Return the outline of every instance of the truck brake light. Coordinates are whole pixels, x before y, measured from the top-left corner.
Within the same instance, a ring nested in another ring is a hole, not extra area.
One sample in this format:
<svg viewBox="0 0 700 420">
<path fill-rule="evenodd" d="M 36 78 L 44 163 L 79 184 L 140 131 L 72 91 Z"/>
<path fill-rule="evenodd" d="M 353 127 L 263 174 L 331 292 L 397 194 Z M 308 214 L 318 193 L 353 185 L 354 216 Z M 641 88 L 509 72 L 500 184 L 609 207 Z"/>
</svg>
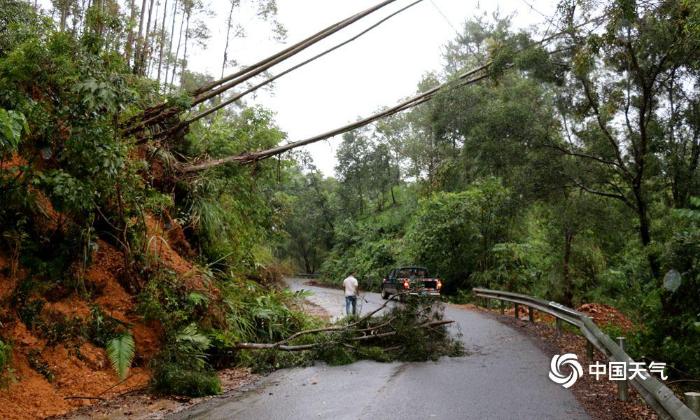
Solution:
<svg viewBox="0 0 700 420">
<path fill-rule="evenodd" d="M 403 286 L 405 289 L 409 289 L 410 285 L 409 286 L 409 282 L 408 280 L 404 280 L 403 285 Z"/>
</svg>

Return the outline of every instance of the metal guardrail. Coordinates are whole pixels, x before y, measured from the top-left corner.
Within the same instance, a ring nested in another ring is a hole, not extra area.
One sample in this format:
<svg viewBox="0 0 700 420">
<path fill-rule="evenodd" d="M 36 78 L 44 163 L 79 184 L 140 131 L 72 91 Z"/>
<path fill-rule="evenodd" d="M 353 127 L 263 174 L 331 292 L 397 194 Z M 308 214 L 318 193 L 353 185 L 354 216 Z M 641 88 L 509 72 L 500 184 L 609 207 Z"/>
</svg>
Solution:
<svg viewBox="0 0 700 420">
<path fill-rule="evenodd" d="M 488 299 L 494 299 L 513 303 L 516 307 L 516 316 L 518 316 L 518 306 L 522 305 L 529 308 L 530 321 L 534 322 L 533 309 L 549 314 L 556 318 L 558 330 L 560 326 L 560 320 L 564 321 L 579 328 L 589 343 L 589 358 L 592 353 L 590 346 L 595 347 L 611 361 L 627 363 L 628 366 L 635 361 L 616 343 L 606 334 L 601 331 L 591 318 L 579 312 L 555 302 L 547 301 L 529 296 L 516 293 L 477 288 L 473 288 L 473 293 L 477 296 Z M 650 374 L 648 374 L 648 378 L 644 380 L 637 377 L 629 381 L 646 401 L 662 419 L 689 420 L 699 420 L 700 418 L 687 406 L 665 385 Z"/>
</svg>

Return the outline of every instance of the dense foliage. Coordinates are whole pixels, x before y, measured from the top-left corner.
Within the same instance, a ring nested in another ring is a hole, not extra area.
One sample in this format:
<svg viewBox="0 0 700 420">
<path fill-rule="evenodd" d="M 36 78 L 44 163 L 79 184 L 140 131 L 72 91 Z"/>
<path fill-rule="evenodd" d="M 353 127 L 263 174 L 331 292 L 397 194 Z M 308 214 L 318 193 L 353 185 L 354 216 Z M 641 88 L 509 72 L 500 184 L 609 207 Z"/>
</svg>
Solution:
<svg viewBox="0 0 700 420">
<path fill-rule="evenodd" d="M 700 375 L 698 356 L 700 345 L 700 299 L 697 294 L 696 225 L 700 151 L 698 21 L 700 11 L 694 1 L 641 2 L 612 0 L 607 2 L 562 1 L 555 21 L 559 36 L 539 44 L 532 33 L 511 31 L 509 20 L 498 16 L 468 21 L 459 37 L 446 46 L 444 71 L 426 76 L 417 89 L 424 90 L 490 60 L 490 79 L 478 84 L 450 89 L 428 104 L 344 137 L 337 154 L 336 180 L 324 178 L 307 166 L 296 169 L 295 176 L 325 187 L 307 192 L 310 201 L 323 200 L 324 234 L 306 237 L 323 263 L 299 268 L 319 272 L 325 281 L 338 284 L 350 271 L 357 270 L 365 287 L 376 288 L 394 265 L 423 264 L 446 281 L 445 293 L 467 300 L 471 287 L 480 286 L 522 292 L 576 306 L 589 301 L 610 304 L 625 311 L 639 326 L 631 350 L 634 356 L 669 362 L 680 379 Z M 322 226 L 305 212 L 289 214 L 287 226 Z M 285 252 L 298 245 L 292 239 Z"/>
</svg>

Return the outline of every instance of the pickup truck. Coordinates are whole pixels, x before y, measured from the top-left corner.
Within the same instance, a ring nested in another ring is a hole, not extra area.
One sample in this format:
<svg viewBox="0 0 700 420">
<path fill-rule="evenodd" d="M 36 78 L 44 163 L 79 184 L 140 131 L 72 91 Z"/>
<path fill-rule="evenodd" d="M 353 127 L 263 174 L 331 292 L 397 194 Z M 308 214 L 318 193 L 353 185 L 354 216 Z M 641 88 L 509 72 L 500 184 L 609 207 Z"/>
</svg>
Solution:
<svg viewBox="0 0 700 420">
<path fill-rule="evenodd" d="M 427 269 L 423 267 L 411 266 L 406 267 L 401 267 L 393 269 L 383 281 L 381 288 L 381 295 L 383 299 L 387 300 L 390 296 L 405 292 L 410 295 L 431 296 L 439 297 L 442 286 L 441 280 L 437 278 L 431 278 Z"/>
</svg>

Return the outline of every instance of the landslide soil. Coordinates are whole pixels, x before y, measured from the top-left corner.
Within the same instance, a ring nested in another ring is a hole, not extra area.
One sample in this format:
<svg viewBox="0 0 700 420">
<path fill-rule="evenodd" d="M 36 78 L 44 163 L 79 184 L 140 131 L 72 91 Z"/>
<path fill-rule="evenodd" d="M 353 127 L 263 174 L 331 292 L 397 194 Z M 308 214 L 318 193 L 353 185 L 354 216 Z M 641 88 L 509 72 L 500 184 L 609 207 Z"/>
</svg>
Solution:
<svg viewBox="0 0 700 420">
<path fill-rule="evenodd" d="M 77 409 L 126 394 L 135 394 L 147 387 L 151 374 L 147 365 L 160 349 L 161 329 L 157 323 L 146 323 L 135 311 L 136 297 L 128 292 L 118 281 L 124 270 L 124 254 L 109 243 L 99 240 L 91 261 L 84 274 L 85 282 L 92 294 L 88 300 L 74 292 L 60 299 L 47 299 L 39 315 L 45 319 L 89 319 L 93 304 L 106 314 L 129 325 L 135 340 L 137 356 L 127 379 L 121 382 L 109 363 L 105 350 L 83 340 L 51 345 L 35 331 L 24 325 L 10 304 L 15 289 L 28 273 L 7 255 L 0 255 L 0 337 L 12 345 L 12 368 L 5 387 L 0 388 L 0 419 L 29 419 L 63 415 Z M 213 296 L 219 292 L 206 283 L 188 258 L 192 252 L 179 226 L 168 218 L 161 220 L 149 215 L 147 219 L 148 251 L 153 260 L 174 271 L 188 289 L 205 291 Z M 47 200 L 42 206 L 46 215 L 45 229 L 56 229 L 60 222 L 60 215 L 53 210 Z M 228 373 L 236 378 L 247 376 L 240 372 Z M 43 366 L 37 370 L 37 363 Z"/>
</svg>

